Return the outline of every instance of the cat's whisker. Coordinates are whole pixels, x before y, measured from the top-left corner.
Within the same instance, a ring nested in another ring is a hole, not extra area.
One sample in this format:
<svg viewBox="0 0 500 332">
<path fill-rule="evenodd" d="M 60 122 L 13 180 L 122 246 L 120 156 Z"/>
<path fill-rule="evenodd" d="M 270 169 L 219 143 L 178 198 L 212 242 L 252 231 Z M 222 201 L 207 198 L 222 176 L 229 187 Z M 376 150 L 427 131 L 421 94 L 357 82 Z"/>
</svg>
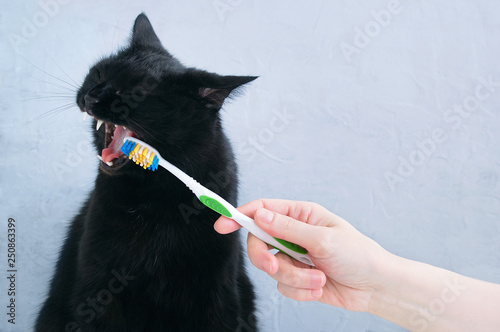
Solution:
<svg viewBox="0 0 500 332">
<path fill-rule="evenodd" d="M 74 100 L 74 97 L 72 96 L 32 96 L 34 97 L 29 97 L 21 99 L 23 101 L 31 101 L 35 100 L 46 101 L 63 101 Z"/>
<path fill-rule="evenodd" d="M 105 38 L 104 37 L 104 33 L 103 33 L 101 25 L 99 25 L 99 29 L 101 33 L 100 34 L 102 42 L 103 40 L 104 45 L 107 50 L 106 49 L 106 53 L 110 53 L 111 52 L 111 48 L 110 50 L 108 43 L 107 45 Z"/>
<path fill-rule="evenodd" d="M 74 101 L 76 96 L 75 96 L 74 92 L 70 92 L 62 91 L 61 92 L 55 91 L 51 91 L 47 93 L 43 91 L 25 90 L 19 90 L 25 96 L 20 100 L 25 101 L 37 100 L 46 101 Z"/>
<path fill-rule="evenodd" d="M 25 125 L 31 124 L 32 122 L 37 121 L 48 116 L 53 115 L 73 108 L 77 108 L 77 107 L 73 102 L 63 105 L 59 106 L 41 114 L 32 119 L 25 123 Z"/>
<path fill-rule="evenodd" d="M 43 73 L 55 79 L 72 87 L 75 89 L 77 89 L 79 88 L 78 84 L 73 84 L 67 81 L 57 77 L 53 75 L 42 69 L 30 61 L 26 58 L 21 55 L 19 55 L 20 57 L 37 69 Z"/>
<path fill-rule="evenodd" d="M 72 103 L 64 105 L 55 108 L 46 112 L 46 115 L 51 115 L 64 111 L 74 108 L 78 108 Z"/>
<path fill-rule="evenodd" d="M 29 93 L 45 93 L 48 91 L 38 90 L 34 90 L 22 89 L 17 90 L 20 92 Z M 62 91 L 50 91 L 50 93 L 55 94 L 62 94 L 75 95 L 74 90 L 71 90 L 71 94 L 70 92 Z M 44 83 L 46 82 L 40 81 Z"/>
<path fill-rule="evenodd" d="M 75 94 L 67 92 L 49 91 L 39 91 L 31 90 L 17 90 L 27 95 L 36 96 L 45 95 L 54 96 L 58 96 L 75 97 Z"/>
<path fill-rule="evenodd" d="M 43 83 L 52 85 L 57 87 L 69 91 L 67 92 L 72 92 L 74 93 L 77 89 L 72 88 L 62 85 L 53 82 L 47 81 L 39 81 Z"/>
<path fill-rule="evenodd" d="M 75 85 L 77 87 L 80 85 L 68 75 L 66 71 L 65 71 L 58 65 L 56 61 L 54 61 L 54 63 L 66 76 L 67 78 L 68 76 L 69 80 L 71 80 Z"/>
</svg>

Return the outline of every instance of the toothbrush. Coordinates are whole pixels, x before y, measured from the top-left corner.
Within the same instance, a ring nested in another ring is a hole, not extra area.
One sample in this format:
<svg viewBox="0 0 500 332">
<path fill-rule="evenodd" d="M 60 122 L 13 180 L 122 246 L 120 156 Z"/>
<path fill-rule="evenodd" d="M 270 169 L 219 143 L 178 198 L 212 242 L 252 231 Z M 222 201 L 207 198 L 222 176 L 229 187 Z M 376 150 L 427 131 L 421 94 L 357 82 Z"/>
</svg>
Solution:
<svg viewBox="0 0 500 332">
<path fill-rule="evenodd" d="M 196 196 L 204 205 L 210 208 L 218 213 L 234 220 L 258 238 L 295 259 L 309 265 L 314 266 L 305 248 L 285 240 L 276 238 L 268 234 L 259 227 L 253 219 L 241 213 L 228 202 L 217 194 L 203 186 L 191 177 L 161 157 L 158 151 L 147 144 L 136 138 L 130 137 L 125 137 L 121 150 L 129 158 L 145 169 L 156 171 L 159 165 L 166 169 L 184 183 Z"/>
</svg>

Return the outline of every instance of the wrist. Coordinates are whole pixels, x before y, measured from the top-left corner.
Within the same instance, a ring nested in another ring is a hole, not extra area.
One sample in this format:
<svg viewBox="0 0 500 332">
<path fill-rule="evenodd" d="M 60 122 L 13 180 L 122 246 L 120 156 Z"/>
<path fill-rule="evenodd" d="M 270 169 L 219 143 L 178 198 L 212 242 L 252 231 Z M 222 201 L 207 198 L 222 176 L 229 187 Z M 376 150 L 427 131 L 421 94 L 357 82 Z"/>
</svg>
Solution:
<svg viewBox="0 0 500 332">
<path fill-rule="evenodd" d="M 404 269 L 405 262 L 402 258 L 388 252 L 379 258 L 373 272 L 373 290 L 368 305 L 367 312 L 382 317 L 381 314 L 396 304 L 397 300 L 394 295 L 399 292 L 401 279 L 401 269 Z"/>
<path fill-rule="evenodd" d="M 428 329 L 431 325 L 435 328 L 440 325 L 445 317 L 435 314 L 441 312 L 441 297 L 446 296 L 445 301 L 452 295 L 451 291 L 461 291 L 463 277 L 455 273 L 423 263 L 410 260 L 391 254 L 382 268 L 380 274 L 381 282 L 374 292 L 369 308 L 369 312 L 409 329 L 425 331 L 437 329 Z"/>
<path fill-rule="evenodd" d="M 368 312 L 404 327 L 410 327 L 414 314 L 422 307 L 422 303 L 428 302 L 426 290 L 422 289 L 422 286 L 435 288 L 431 285 L 435 282 L 426 274 L 424 264 L 416 262 L 389 253 L 379 268 L 377 280 L 378 280 L 369 304 Z"/>
</svg>

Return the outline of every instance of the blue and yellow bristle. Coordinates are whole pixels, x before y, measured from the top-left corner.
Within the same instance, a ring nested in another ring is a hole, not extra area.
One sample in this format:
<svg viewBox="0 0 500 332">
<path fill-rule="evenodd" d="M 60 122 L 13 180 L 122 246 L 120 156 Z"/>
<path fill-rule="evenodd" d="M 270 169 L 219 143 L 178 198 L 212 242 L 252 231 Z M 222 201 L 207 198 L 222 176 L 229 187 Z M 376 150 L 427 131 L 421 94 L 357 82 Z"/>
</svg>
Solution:
<svg viewBox="0 0 500 332">
<path fill-rule="evenodd" d="M 157 157 L 155 152 L 133 141 L 128 140 L 121 146 L 121 151 L 137 164 L 141 166 L 145 169 L 148 169 L 154 171 L 158 169 L 159 158 Z"/>
</svg>

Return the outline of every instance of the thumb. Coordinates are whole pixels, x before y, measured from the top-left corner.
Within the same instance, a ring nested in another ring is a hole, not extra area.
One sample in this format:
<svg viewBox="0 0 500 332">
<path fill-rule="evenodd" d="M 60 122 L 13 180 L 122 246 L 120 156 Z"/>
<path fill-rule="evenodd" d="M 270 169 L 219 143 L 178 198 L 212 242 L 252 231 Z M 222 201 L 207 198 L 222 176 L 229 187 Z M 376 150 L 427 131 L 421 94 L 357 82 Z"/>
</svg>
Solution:
<svg viewBox="0 0 500 332">
<path fill-rule="evenodd" d="M 263 208 L 259 208 L 256 212 L 254 218 L 258 226 L 272 236 L 297 244 L 308 250 L 311 254 L 315 256 L 319 253 L 322 236 L 325 227 L 321 226 L 314 226 Z"/>
</svg>

